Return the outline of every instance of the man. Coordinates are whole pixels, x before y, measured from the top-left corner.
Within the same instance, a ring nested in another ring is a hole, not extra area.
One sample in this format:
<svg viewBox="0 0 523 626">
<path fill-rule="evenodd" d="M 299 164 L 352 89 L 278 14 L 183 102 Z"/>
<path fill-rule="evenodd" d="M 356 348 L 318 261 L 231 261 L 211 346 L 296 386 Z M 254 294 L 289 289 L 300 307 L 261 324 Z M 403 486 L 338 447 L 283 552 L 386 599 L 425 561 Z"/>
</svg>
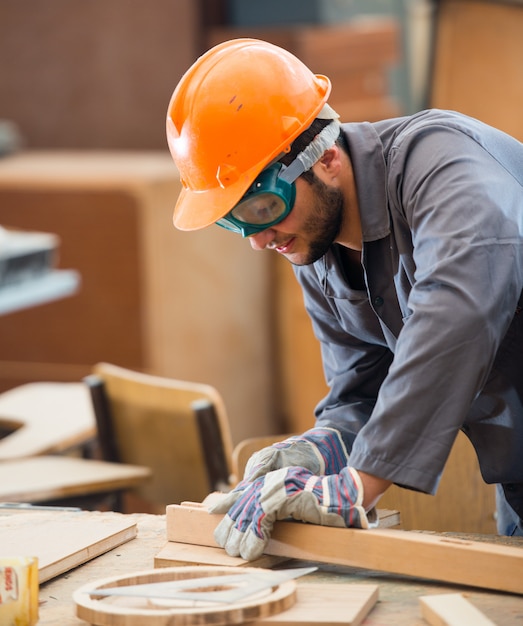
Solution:
<svg viewBox="0 0 523 626">
<path fill-rule="evenodd" d="M 227 514 L 216 530 L 216 539 L 231 554 L 253 559 L 262 553 L 275 520 L 288 517 L 319 524 L 368 528 L 376 523 L 375 504 L 390 484 L 433 494 L 458 431 L 462 428 L 475 446 L 485 482 L 497 484 L 499 532 L 523 535 L 523 315 L 523 145 L 505 134 L 458 113 L 434 110 L 376 123 L 340 123 L 328 103 L 330 80 L 313 73 L 289 52 L 258 40 L 241 39 L 220 44 L 203 55 L 187 72 L 172 95 L 167 118 L 168 143 L 184 184 L 174 212 L 174 225 L 185 231 L 216 224 L 247 237 L 255 250 L 273 249 L 292 262 L 320 345 L 330 393 L 317 407 L 315 429 L 253 455 L 242 482 L 212 509 Z"/>
</svg>

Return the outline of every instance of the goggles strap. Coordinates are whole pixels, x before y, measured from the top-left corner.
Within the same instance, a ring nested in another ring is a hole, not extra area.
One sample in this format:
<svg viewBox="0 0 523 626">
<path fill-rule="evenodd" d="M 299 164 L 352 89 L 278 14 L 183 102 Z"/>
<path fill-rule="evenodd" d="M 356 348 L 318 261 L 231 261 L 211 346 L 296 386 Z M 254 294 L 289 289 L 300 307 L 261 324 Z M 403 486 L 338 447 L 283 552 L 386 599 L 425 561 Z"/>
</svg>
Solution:
<svg viewBox="0 0 523 626">
<path fill-rule="evenodd" d="M 310 169 L 321 157 L 323 153 L 335 143 L 339 135 L 340 129 L 340 122 L 336 119 L 323 128 L 323 129 L 303 151 L 299 153 L 292 163 L 280 172 L 279 177 L 287 182 L 292 183 L 302 174 Z"/>
</svg>

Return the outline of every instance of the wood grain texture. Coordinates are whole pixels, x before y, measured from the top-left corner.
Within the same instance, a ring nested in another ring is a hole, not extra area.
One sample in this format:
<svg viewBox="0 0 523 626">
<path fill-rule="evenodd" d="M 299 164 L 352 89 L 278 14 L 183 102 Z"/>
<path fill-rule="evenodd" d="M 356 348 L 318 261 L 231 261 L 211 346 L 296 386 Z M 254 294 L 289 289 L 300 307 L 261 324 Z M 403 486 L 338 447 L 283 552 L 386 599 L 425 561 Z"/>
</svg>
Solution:
<svg viewBox="0 0 523 626">
<path fill-rule="evenodd" d="M 523 568 L 523 549 L 433 535 L 390 529 L 376 529 L 370 530 L 333 528 L 292 522 L 277 522 L 265 552 L 267 554 L 356 567 L 464 585 L 523 594 L 523 578 L 514 574 Z M 217 546 L 212 532 L 223 516 L 208 514 L 204 509 L 170 505 L 167 509 L 167 540 L 202 545 Z"/>
<path fill-rule="evenodd" d="M 139 572 L 134 575 L 108 579 L 84 585 L 73 594 L 78 616 L 97 626 L 143 626 L 144 622 L 149 626 L 178 626 L 234 624 L 247 620 L 253 626 L 302 626 L 312 624 L 326 626 L 359 626 L 375 605 L 379 596 L 378 586 L 374 584 L 328 583 L 311 583 L 291 581 L 274 588 L 271 594 L 263 599 L 252 599 L 223 608 L 191 608 L 182 609 L 147 606 L 138 600 L 131 602 L 130 598 L 112 598 L 110 602 L 102 603 L 89 597 L 89 591 L 113 585 L 140 584 L 178 579 L 190 572 L 195 576 L 204 574 L 213 575 L 217 572 L 231 573 L 231 569 L 222 567 L 208 568 L 202 567 L 174 568 L 150 572 Z"/>
<path fill-rule="evenodd" d="M 236 568 L 195 566 L 196 567 L 178 567 L 138 572 L 121 577 L 114 577 L 89 583 L 76 591 L 73 596 L 76 607 L 77 616 L 96 626 L 186 626 L 192 626 L 238 624 L 268 617 L 289 609 L 296 603 L 296 581 L 292 580 L 276 585 L 265 593 L 259 593 L 238 602 L 219 604 L 215 603 L 175 602 L 171 604 L 138 597 L 114 596 L 101 600 L 96 599 L 89 594 L 93 591 L 107 588 L 182 580 L 202 577 L 249 573 L 249 568 L 240 570 Z"/>
<path fill-rule="evenodd" d="M 17 555 L 36 556 L 38 560 L 39 583 L 43 583 L 120 545 L 137 536 L 136 521 L 117 514 L 101 514 L 81 512 L 33 512 L 0 517 L 0 555 L 8 556 Z"/>
<path fill-rule="evenodd" d="M 463 591 L 468 599 L 499 626 L 515 626 L 515 616 L 523 615 L 523 596 L 470 589 L 465 590 L 457 589 L 451 585 L 399 576 L 386 575 L 382 576 L 373 571 L 340 566 L 318 564 L 319 570 L 298 581 L 298 591 L 303 584 L 314 583 L 340 585 L 341 594 L 345 584 L 362 584 L 379 585 L 379 601 L 364 622 L 366 624 L 394 626 L 420 626 L 425 623 L 420 615 L 418 596 Z M 153 558 L 166 543 L 165 516 L 135 514 L 124 517 L 135 520 L 138 528 L 137 538 L 69 572 L 67 576 L 61 576 L 40 586 L 40 618 L 43 625 L 86 626 L 85 622 L 74 615 L 73 592 L 85 584 L 110 576 L 124 575 L 154 567 Z M 523 547 L 523 538 L 492 537 L 493 541 L 502 544 Z M 93 517 L 115 515 L 106 513 L 89 513 Z M 296 562 L 291 566 L 303 566 L 303 562 Z"/>
<path fill-rule="evenodd" d="M 298 584 L 296 604 L 288 610 L 260 621 L 255 621 L 251 626 L 299 626 L 307 624 L 315 624 L 319 626 L 359 626 L 370 612 L 378 601 L 379 593 L 378 585 L 366 584 L 348 584 L 305 583 Z"/>
<path fill-rule="evenodd" d="M 462 626 L 468 624 L 475 626 L 495 626 L 494 622 L 489 619 L 461 594 L 437 594 L 439 595 L 423 596 L 419 597 L 421 613 L 424 619 L 433 626 Z"/>
</svg>

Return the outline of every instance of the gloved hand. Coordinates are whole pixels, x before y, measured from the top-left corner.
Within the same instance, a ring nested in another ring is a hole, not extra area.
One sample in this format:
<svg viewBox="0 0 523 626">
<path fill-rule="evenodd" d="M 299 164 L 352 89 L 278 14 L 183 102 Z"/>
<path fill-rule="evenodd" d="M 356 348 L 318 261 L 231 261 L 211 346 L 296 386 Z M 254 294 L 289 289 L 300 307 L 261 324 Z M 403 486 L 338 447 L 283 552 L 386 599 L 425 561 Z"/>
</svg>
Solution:
<svg viewBox="0 0 523 626">
<path fill-rule="evenodd" d="M 299 467 L 291 467 L 275 470 L 227 494 L 209 509 L 211 513 L 227 513 L 213 533 L 217 542 L 230 555 L 252 560 L 261 556 L 269 539 L 275 521 L 289 518 L 326 526 L 367 528 L 377 526 L 377 515 L 374 509 L 367 515 L 362 505 L 363 489 L 359 474 L 354 468 L 346 466 L 339 473 L 326 476 L 316 476 L 309 470 Z"/>
<path fill-rule="evenodd" d="M 349 456 L 339 431 L 333 428 L 317 427 L 311 429 L 300 435 L 294 436 L 265 448 L 253 454 L 247 462 L 243 479 L 249 483 L 271 471 L 286 467 L 296 466 L 305 468 L 317 475 L 338 474 L 348 463 Z"/>
</svg>

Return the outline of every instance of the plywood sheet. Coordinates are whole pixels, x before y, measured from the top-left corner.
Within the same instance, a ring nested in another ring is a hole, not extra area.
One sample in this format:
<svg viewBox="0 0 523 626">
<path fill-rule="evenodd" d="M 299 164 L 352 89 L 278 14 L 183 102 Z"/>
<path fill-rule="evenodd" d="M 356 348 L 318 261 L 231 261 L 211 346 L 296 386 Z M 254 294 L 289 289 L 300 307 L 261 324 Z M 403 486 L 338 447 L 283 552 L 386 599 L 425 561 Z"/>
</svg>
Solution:
<svg viewBox="0 0 523 626">
<path fill-rule="evenodd" d="M 109 515 L 105 513 L 97 515 L 90 512 L 43 512 L 21 513 L 16 515 L 0 516 L 0 556 L 37 556 L 39 564 L 39 583 L 44 582 L 100 555 L 134 538 L 137 533 L 135 521 L 119 514 Z"/>
</svg>

